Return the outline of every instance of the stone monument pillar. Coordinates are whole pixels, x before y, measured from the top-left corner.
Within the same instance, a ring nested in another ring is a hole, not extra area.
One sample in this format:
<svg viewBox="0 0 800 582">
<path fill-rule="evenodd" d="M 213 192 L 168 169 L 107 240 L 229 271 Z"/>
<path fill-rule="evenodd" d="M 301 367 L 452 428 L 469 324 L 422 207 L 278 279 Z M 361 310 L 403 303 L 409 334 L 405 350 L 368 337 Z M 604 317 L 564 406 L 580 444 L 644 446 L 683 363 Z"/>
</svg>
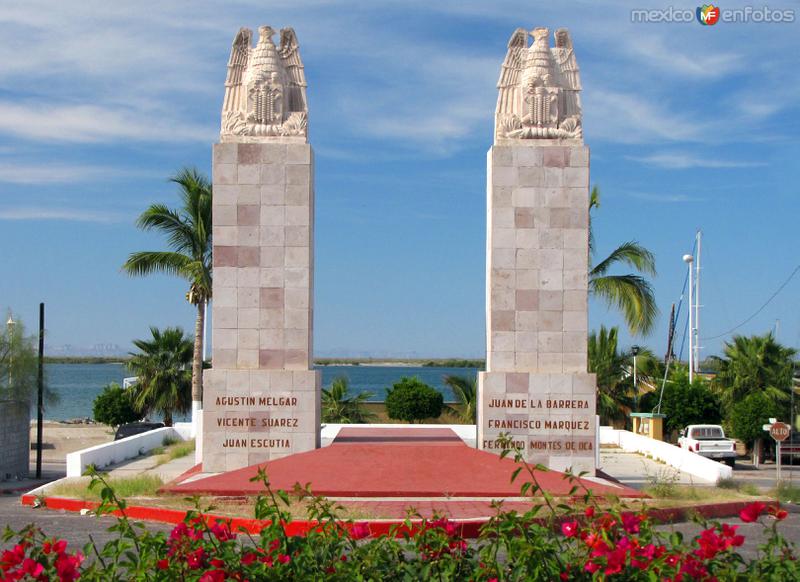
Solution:
<svg viewBox="0 0 800 582">
<path fill-rule="evenodd" d="M 478 439 L 480 449 L 500 453 L 499 436 L 505 432 L 524 453 L 527 460 L 553 469 L 594 472 L 596 441 L 595 402 L 596 384 L 594 374 L 587 374 L 588 209 L 589 152 L 582 139 L 579 72 L 568 32 L 562 28 L 555 33 L 555 47 L 550 48 L 547 29 L 537 28 L 530 33 L 534 42 L 528 47 L 528 33 L 520 28 L 512 35 L 500 77 L 494 141 L 487 160 L 487 367 L 479 376 Z"/>
<path fill-rule="evenodd" d="M 312 149 L 307 142 L 306 83 L 294 30 L 282 29 L 279 47 L 273 43 L 274 29 L 262 26 L 256 47 L 252 46 L 250 30 L 241 29 L 234 40 L 228 70 L 222 116 L 221 142 L 213 146 L 213 249 L 212 368 L 204 373 L 203 468 L 205 472 L 227 471 L 318 448 L 320 439 L 320 374 L 312 370 L 314 178 Z"/>
</svg>

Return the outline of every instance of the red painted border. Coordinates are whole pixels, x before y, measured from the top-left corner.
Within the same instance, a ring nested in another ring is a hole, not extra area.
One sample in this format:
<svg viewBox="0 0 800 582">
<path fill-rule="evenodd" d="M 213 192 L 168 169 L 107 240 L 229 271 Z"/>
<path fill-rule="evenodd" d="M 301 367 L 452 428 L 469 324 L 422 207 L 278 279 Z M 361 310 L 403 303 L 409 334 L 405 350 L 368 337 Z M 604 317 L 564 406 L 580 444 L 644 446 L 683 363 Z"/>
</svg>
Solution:
<svg viewBox="0 0 800 582">
<path fill-rule="evenodd" d="M 653 521 L 664 524 L 685 521 L 694 514 L 707 519 L 714 519 L 737 516 L 741 510 L 752 503 L 751 501 L 738 501 L 685 507 L 649 509 L 648 514 Z M 186 511 L 173 509 L 141 506 L 129 506 L 126 510 L 126 515 L 133 519 L 171 524 L 177 524 L 185 519 Z M 357 523 L 368 525 L 371 537 L 393 534 L 397 538 L 406 533 L 414 533 L 416 526 L 409 528 L 404 520 L 389 520 L 361 521 Z M 204 514 L 205 519 L 209 524 L 220 520 L 229 523 L 232 530 L 243 530 L 252 534 L 257 534 L 270 522 L 247 518 L 235 518 L 211 514 Z M 56 497 L 43 498 L 45 509 L 79 512 L 84 509 L 95 510 L 99 504 L 95 502 Z M 463 538 L 472 539 L 479 537 L 481 528 L 490 518 L 481 518 L 472 520 L 464 520 L 452 519 Z M 287 535 L 304 535 L 317 526 L 319 522 L 306 520 L 297 520 L 285 525 Z M 38 496 L 27 494 L 20 497 L 22 505 L 33 506 Z M 118 510 L 111 515 L 121 515 Z M 342 524 L 349 529 L 352 525 Z M 414 520 L 413 524 L 420 523 Z"/>
</svg>

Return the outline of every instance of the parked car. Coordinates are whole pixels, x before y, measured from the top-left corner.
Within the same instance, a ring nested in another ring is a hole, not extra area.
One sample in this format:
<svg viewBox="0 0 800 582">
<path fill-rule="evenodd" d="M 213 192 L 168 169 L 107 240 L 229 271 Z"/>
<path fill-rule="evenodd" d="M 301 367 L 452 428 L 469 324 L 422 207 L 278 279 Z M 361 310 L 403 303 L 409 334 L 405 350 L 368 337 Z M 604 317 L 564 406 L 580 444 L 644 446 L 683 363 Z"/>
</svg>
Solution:
<svg viewBox="0 0 800 582">
<path fill-rule="evenodd" d="M 788 438 L 781 443 L 781 461 L 785 464 L 794 464 L 796 459 L 800 456 L 800 432 L 795 431 L 793 430 Z"/>
<path fill-rule="evenodd" d="M 711 459 L 724 462 L 733 468 L 735 464 L 736 456 L 735 442 L 731 439 L 725 437 L 723 428 L 718 425 L 689 425 L 682 431 L 678 441 L 679 446 L 690 451 Z"/>
<path fill-rule="evenodd" d="M 165 426 L 163 422 L 135 422 L 122 425 L 117 429 L 114 440 L 118 440 L 160 428 Z"/>
</svg>

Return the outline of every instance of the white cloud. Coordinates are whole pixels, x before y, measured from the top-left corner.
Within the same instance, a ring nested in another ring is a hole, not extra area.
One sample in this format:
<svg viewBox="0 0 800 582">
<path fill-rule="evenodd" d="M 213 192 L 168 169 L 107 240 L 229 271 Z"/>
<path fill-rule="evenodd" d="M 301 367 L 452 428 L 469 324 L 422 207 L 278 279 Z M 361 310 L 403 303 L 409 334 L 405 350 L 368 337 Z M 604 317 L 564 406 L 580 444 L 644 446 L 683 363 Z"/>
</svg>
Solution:
<svg viewBox="0 0 800 582">
<path fill-rule="evenodd" d="M 134 170 L 123 168 L 87 165 L 69 165 L 61 163 L 43 163 L 7 162 L 0 164 L 0 183 L 25 184 L 43 184 L 83 183 L 101 179 L 105 180 L 131 177 L 157 177 L 161 174 L 144 170 Z"/>
<path fill-rule="evenodd" d="M 0 220 L 11 221 L 58 221 L 104 223 L 113 223 L 125 221 L 127 217 L 118 213 L 89 210 L 42 207 L 0 207 Z"/>
<path fill-rule="evenodd" d="M 145 117 L 136 112 L 93 105 L 56 105 L 40 103 L 18 103 L 0 102 L 0 131 L 31 140 L 85 143 L 122 140 L 178 142 L 189 141 L 211 141 L 216 133 L 210 126 L 204 127 L 181 123 L 173 119 L 160 120 L 153 117 Z"/>
<path fill-rule="evenodd" d="M 641 157 L 633 156 L 629 156 L 628 159 L 641 162 L 647 165 L 661 168 L 670 169 L 711 168 L 747 168 L 763 166 L 767 164 L 760 162 L 746 162 L 699 157 L 699 156 L 680 153 L 660 153 Z"/>
<path fill-rule="evenodd" d="M 675 113 L 653 98 L 599 88 L 585 91 L 583 106 L 587 139 L 599 138 L 608 141 L 624 143 L 640 143 L 664 141 L 704 141 L 709 132 L 710 125 L 689 118 L 684 114 Z"/>
</svg>

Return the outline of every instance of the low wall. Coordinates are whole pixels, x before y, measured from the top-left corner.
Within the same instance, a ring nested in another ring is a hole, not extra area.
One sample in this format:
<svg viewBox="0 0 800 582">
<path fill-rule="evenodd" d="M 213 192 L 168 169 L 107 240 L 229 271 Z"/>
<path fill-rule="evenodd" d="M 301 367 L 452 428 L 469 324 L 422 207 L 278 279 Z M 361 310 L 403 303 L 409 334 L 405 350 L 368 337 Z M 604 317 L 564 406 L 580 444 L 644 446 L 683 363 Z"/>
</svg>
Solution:
<svg viewBox="0 0 800 582">
<path fill-rule="evenodd" d="M 700 480 L 709 483 L 716 483 L 720 480 L 732 478 L 733 474 L 732 468 L 722 463 L 715 461 L 665 442 L 656 440 L 624 430 L 619 430 L 608 427 L 600 427 L 600 444 L 612 444 L 618 446 L 626 451 L 648 455 Z"/>
<path fill-rule="evenodd" d="M 164 427 L 115 441 L 98 445 L 74 452 L 66 455 L 66 477 L 77 477 L 82 476 L 88 466 L 93 465 L 99 469 L 130 459 L 135 458 L 163 445 L 165 438 L 181 440 L 189 440 L 191 433 L 191 423 L 177 423 L 172 427 Z"/>
<path fill-rule="evenodd" d="M 28 403 L 14 400 L 0 401 L 0 481 L 23 479 L 27 478 L 29 473 L 30 453 L 30 408 Z"/>
</svg>

